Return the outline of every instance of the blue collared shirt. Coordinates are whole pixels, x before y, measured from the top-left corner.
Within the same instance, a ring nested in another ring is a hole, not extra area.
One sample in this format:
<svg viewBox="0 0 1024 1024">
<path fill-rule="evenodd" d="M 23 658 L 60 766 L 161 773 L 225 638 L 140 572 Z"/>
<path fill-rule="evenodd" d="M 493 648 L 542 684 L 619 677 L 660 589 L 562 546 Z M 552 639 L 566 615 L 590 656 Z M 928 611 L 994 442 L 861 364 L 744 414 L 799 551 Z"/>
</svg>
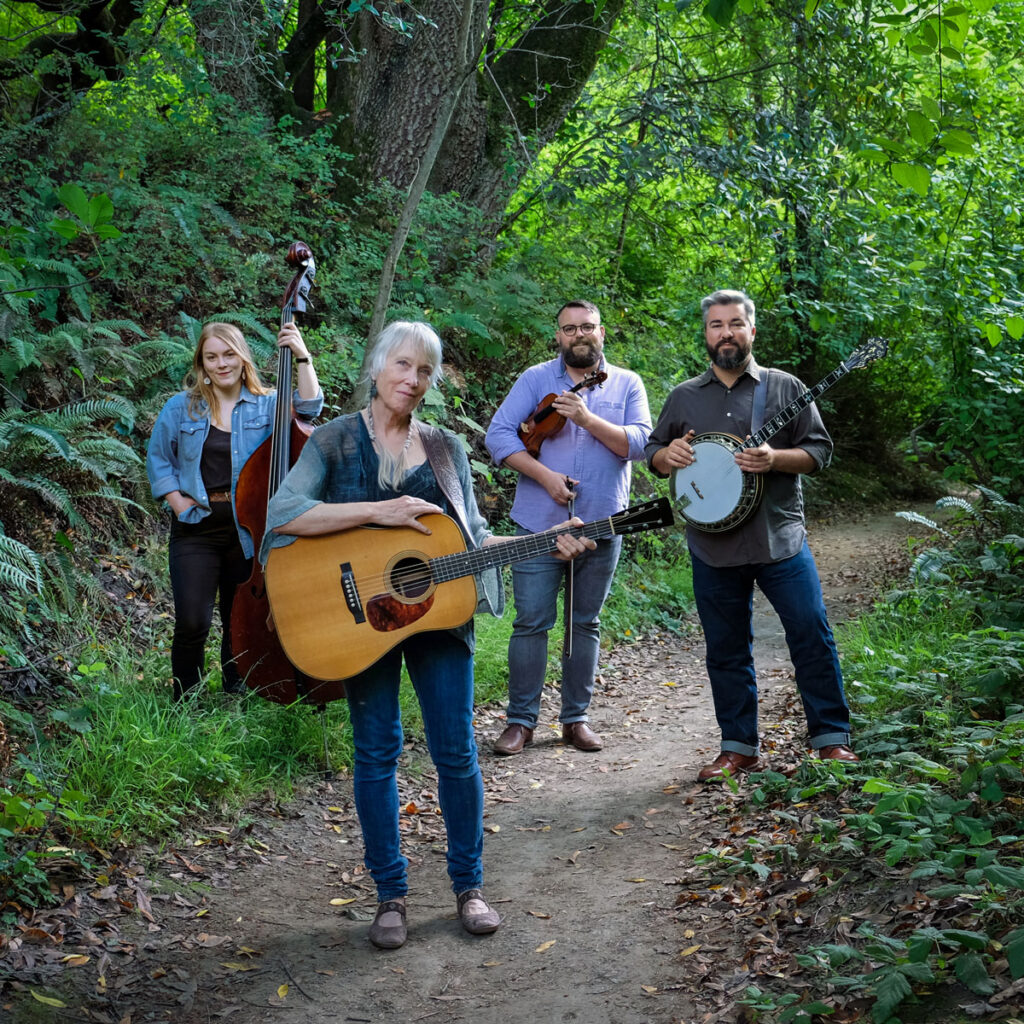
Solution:
<svg viewBox="0 0 1024 1024">
<path fill-rule="evenodd" d="M 625 427 L 629 452 L 624 459 L 569 419 L 558 434 L 544 441 L 540 451 L 540 463 L 579 482 L 574 513 L 587 522 L 617 513 L 628 506 L 631 477 L 631 462 L 642 459 L 652 424 L 644 385 L 637 373 L 604 363 L 601 368 L 609 375 L 603 385 L 577 392 L 590 411 L 611 423 Z M 487 431 L 485 443 L 495 463 L 500 465 L 509 455 L 526 450 L 516 431 L 534 412 L 546 395 L 570 390 L 574 383 L 560 357 L 531 367 L 520 376 L 496 412 Z M 566 520 L 566 509 L 554 501 L 542 485 L 520 473 L 510 517 L 516 524 L 532 532 L 540 532 Z"/>
<path fill-rule="evenodd" d="M 147 452 L 146 469 L 153 496 L 159 500 L 175 489 L 197 501 L 178 518 L 183 522 L 197 523 L 210 514 L 210 503 L 200 468 L 203 447 L 211 429 L 210 413 L 201 407 L 196 419 L 191 418 L 188 409 L 188 392 L 182 391 L 171 397 L 164 405 L 153 427 Z M 276 391 L 263 395 L 254 395 L 243 385 L 239 399 L 232 410 L 231 429 L 231 494 L 233 507 L 239 474 L 249 457 L 272 434 L 276 404 Z M 300 417 L 310 420 L 320 413 L 324 401 L 322 391 L 313 399 L 302 399 L 296 390 L 293 394 L 293 408 Z M 236 525 L 243 551 L 248 559 L 254 555 L 254 544 L 250 532 L 238 525 L 236 513 Z"/>
</svg>

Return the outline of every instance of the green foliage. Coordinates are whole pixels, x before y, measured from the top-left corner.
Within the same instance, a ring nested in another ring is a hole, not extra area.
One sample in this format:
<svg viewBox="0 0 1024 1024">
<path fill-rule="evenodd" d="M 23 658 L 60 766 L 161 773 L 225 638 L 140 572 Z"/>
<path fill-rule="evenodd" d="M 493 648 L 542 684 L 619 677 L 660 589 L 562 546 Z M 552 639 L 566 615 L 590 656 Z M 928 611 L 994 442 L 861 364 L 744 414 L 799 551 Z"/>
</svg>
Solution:
<svg viewBox="0 0 1024 1024">
<path fill-rule="evenodd" d="M 866 859 L 879 865 L 870 875 L 907 880 L 930 911 L 912 932 L 900 914 L 892 927 L 862 921 L 846 944 L 813 946 L 796 960 L 817 979 L 803 995 L 748 990 L 744 1003 L 763 1012 L 802 1011 L 816 992 L 859 991 L 872 1000 L 872 1019 L 885 1023 L 908 1002 L 924 1002 L 938 986 L 955 981 L 982 997 L 996 992 L 998 972 L 1006 967 L 1014 980 L 1024 977 L 1024 931 L 1015 925 L 1024 909 L 1024 839 L 1018 811 L 1024 792 L 1024 631 L 993 626 L 964 629 L 983 610 L 1001 607 L 1023 596 L 1024 576 L 981 567 L 1004 527 L 1017 524 L 1023 508 L 988 492 L 978 505 L 960 498 L 939 502 L 957 513 L 944 533 L 945 572 L 915 570 L 912 585 L 859 621 L 838 630 L 845 672 L 855 706 L 858 750 L 866 760 L 838 774 L 807 762 L 790 778 L 773 772 L 760 775 L 753 802 L 790 829 L 790 843 L 769 843 L 759 836 L 721 847 L 706 861 L 721 870 L 761 877 L 799 862 L 802 872 L 813 862 L 828 876 L 843 871 L 856 880 Z M 856 901 L 859 895 L 839 877 L 840 900 Z M 799 817 L 788 808 L 809 806 Z"/>
<path fill-rule="evenodd" d="M 602 630 L 609 642 L 634 641 L 651 632 L 685 633 L 687 620 L 695 612 L 689 558 L 682 531 L 648 534 L 625 542 L 623 557 L 615 576 L 611 593 L 602 610 Z"/>
</svg>

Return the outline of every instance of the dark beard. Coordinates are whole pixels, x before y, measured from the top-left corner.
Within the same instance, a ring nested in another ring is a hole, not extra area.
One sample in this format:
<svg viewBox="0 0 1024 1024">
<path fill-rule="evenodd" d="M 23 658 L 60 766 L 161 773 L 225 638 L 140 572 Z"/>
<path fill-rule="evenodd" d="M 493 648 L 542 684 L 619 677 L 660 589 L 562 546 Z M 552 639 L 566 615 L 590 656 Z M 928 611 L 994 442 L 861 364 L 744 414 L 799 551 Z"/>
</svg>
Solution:
<svg viewBox="0 0 1024 1024">
<path fill-rule="evenodd" d="M 599 356 L 597 351 L 590 342 L 586 342 L 587 348 L 586 352 L 577 352 L 574 345 L 569 347 L 563 351 L 563 356 L 565 364 L 570 367 L 581 369 L 588 368 L 597 364 L 599 360 Z"/>
<path fill-rule="evenodd" d="M 709 356 L 715 365 L 725 370 L 732 370 L 740 368 L 745 365 L 751 354 L 750 348 L 735 344 L 727 351 L 722 344 L 715 348 L 710 345 L 707 346 Z"/>
</svg>

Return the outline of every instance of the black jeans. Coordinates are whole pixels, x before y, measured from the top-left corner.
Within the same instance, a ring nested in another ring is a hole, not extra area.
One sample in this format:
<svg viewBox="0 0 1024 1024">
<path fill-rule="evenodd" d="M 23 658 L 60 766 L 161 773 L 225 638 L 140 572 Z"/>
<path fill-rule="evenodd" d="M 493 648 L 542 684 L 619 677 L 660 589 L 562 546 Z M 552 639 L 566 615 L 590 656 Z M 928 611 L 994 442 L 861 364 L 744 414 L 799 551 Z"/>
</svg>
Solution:
<svg viewBox="0 0 1024 1024">
<path fill-rule="evenodd" d="M 249 577 L 253 561 L 245 557 L 239 540 L 230 501 L 214 501 L 210 515 L 197 524 L 185 524 L 173 518 L 169 543 L 169 565 L 175 612 L 175 623 L 171 651 L 171 661 L 175 700 L 199 684 L 203 672 L 205 643 L 211 627 L 215 600 L 219 592 L 219 608 L 222 627 L 221 663 L 223 686 L 226 691 L 238 690 L 244 687 L 233 660 L 230 639 L 231 608 L 237 586 Z"/>
</svg>

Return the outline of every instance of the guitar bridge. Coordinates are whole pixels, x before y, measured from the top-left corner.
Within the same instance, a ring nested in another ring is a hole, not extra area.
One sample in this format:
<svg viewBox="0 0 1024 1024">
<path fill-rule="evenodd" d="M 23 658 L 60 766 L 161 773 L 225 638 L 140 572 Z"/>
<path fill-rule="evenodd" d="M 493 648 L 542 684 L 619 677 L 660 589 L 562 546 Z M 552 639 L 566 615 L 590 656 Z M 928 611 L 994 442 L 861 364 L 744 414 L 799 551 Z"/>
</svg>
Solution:
<svg viewBox="0 0 1024 1024">
<path fill-rule="evenodd" d="M 366 618 L 350 562 L 340 563 L 342 590 L 348 607 L 353 616 L 354 621 L 358 624 L 364 623 Z"/>
</svg>

